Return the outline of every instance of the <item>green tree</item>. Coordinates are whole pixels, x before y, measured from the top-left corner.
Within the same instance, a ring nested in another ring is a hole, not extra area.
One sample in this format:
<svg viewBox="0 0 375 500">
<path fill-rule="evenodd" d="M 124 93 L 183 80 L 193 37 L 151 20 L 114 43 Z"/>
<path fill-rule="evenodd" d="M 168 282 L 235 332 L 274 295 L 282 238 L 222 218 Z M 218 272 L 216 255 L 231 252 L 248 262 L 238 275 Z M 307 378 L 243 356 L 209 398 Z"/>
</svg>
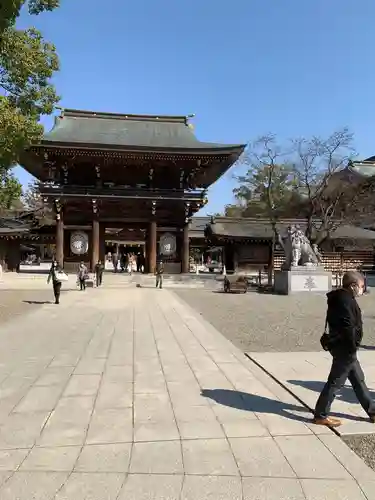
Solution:
<svg viewBox="0 0 375 500">
<path fill-rule="evenodd" d="M 265 217 L 275 221 L 282 217 L 293 217 L 301 202 L 301 198 L 298 192 L 293 164 L 290 163 L 288 155 L 277 142 L 275 136 L 267 135 L 259 138 L 248 147 L 241 161 L 248 167 L 244 175 L 234 176 L 239 185 L 233 190 L 236 202 L 225 207 L 227 216 L 248 217 Z"/>
<path fill-rule="evenodd" d="M 240 218 L 244 216 L 243 214 L 245 208 L 244 204 L 238 201 L 237 202 L 236 204 L 229 204 L 225 206 L 225 216 L 228 217 Z"/>
<path fill-rule="evenodd" d="M 0 213 L 4 213 L 7 209 L 8 210 L 12 209 L 16 201 L 20 200 L 22 192 L 22 188 L 19 182 L 15 177 L 13 173 L 2 169 L 0 169 Z"/>
<path fill-rule="evenodd" d="M 12 174 L 12 168 L 17 164 L 20 152 L 25 148 L 42 137 L 43 129 L 39 122 L 42 115 L 48 115 L 52 113 L 55 105 L 59 100 L 54 88 L 50 81 L 53 74 L 59 67 L 58 57 L 54 46 L 44 40 L 41 33 L 34 28 L 23 30 L 17 29 L 15 24 L 22 7 L 27 7 L 30 14 L 37 15 L 46 10 L 50 11 L 59 6 L 58 0 L 3 0 L 0 9 L 0 176 L 1 180 L 0 189 L 0 208 L 7 206 L 20 196 L 21 187 Z"/>
<path fill-rule="evenodd" d="M 286 217 L 290 215 L 292 204 L 298 196 L 294 183 L 294 176 L 292 168 L 285 164 L 260 164 L 256 162 L 250 166 L 245 175 L 238 177 L 239 186 L 234 189 L 234 193 L 239 203 L 238 207 L 242 207 L 242 217 L 248 217 L 261 216 L 271 218 L 276 220 L 281 217 Z"/>
<path fill-rule="evenodd" d="M 14 26 L 16 20 L 20 13 L 23 6 L 24 6 L 26 3 L 30 14 L 37 15 L 44 11 L 51 11 L 58 7 L 59 7 L 60 1 L 58 0 L 29 0 L 27 3 L 27 0 L 2 0 L 1 6 L 0 17 L 0 33 L 9 27 Z"/>
</svg>

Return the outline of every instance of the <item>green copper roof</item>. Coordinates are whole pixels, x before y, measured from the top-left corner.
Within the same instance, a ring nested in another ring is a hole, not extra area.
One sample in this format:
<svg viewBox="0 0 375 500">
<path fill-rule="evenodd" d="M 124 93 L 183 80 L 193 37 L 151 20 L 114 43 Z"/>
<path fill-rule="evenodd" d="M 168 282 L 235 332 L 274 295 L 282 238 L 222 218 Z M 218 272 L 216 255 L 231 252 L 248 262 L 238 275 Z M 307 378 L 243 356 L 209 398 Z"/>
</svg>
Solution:
<svg viewBox="0 0 375 500">
<path fill-rule="evenodd" d="M 246 239 L 272 239 L 273 231 L 270 220 L 262 218 L 240 218 L 214 217 L 214 223 L 208 222 L 206 231 L 211 237 Z M 343 224 L 338 226 L 335 230 L 333 230 L 330 236 L 333 240 L 341 239 L 368 240 L 375 241 L 375 231 L 366 229 L 352 225 Z M 303 232 L 306 228 L 306 219 L 286 219 L 280 220 L 277 224 L 277 228 L 280 234 L 284 233 L 289 225 L 299 225 Z M 196 219 L 193 216 L 192 223 Z"/>
<path fill-rule="evenodd" d="M 360 175 L 360 176 L 369 177 L 375 176 L 375 158 L 373 157 L 363 161 L 355 161 L 350 164 L 350 167 L 352 171 Z"/>
<path fill-rule="evenodd" d="M 221 152 L 228 150 L 243 150 L 244 145 L 229 145 L 201 142 L 195 136 L 191 126 L 188 122 L 188 117 L 181 116 L 124 115 L 108 113 L 99 113 L 66 109 L 56 118 L 53 129 L 44 135 L 42 145 L 67 146 L 75 146 L 82 145 L 89 147 L 137 150 L 180 150 L 184 151 L 191 150 L 211 150 Z"/>
</svg>

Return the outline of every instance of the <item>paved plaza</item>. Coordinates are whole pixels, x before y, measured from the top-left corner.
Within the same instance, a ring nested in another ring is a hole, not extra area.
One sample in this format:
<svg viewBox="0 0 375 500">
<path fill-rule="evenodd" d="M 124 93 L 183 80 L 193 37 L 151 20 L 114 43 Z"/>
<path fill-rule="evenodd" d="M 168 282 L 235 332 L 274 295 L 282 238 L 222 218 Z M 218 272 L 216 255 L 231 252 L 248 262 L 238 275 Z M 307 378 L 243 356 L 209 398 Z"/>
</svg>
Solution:
<svg viewBox="0 0 375 500">
<path fill-rule="evenodd" d="M 0 499 L 5 500 L 104 500 L 197 499 L 286 500 L 375 499 L 375 473 L 330 430 L 312 426 L 310 413 L 172 291 L 136 288 L 69 292 L 64 295 L 60 306 L 46 304 L 24 317 L 17 317 L 2 328 L 0 338 Z"/>
<path fill-rule="evenodd" d="M 0 327 L 9 321 L 13 321 L 17 317 L 33 312 L 44 304 L 50 301 L 52 302 L 53 296 L 51 293 L 50 287 L 44 287 L 44 290 L 0 290 Z"/>
<path fill-rule="evenodd" d="M 324 386 L 331 366 L 331 356 L 325 352 L 299 352 L 297 353 L 249 353 L 249 356 L 291 391 L 311 409 L 315 407 L 316 400 Z M 332 415 L 343 419 L 343 425 L 335 430 L 342 435 L 375 433 L 375 426 L 367 418 L 366 414 L 359 404 L 349 382 L 336 399 L 332 407 Z M 358 356 L 365 373 L 367 383 L 375 399 L 375 367 L 374 350 L 365 349 L 359 352 Z"/>
</svg>

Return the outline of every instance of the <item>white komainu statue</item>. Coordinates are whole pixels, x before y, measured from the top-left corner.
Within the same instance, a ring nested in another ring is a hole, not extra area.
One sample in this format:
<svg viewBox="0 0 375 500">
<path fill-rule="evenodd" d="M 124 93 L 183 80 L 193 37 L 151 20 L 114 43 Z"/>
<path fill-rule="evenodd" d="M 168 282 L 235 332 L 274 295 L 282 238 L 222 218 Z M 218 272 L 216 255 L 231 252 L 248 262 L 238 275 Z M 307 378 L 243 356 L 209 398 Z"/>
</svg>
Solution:
<svg viewBox="0 0 375 500">
<path fill-rule="evenodd" d="M 282 267 L 283 270 L 289 270 L 293 267 L 311 265 L 319 265 L 321 261 L 320 256 L 312 247 L 308 239 L 303 232 L 298 226 L 289 226 L 285 236 L 279 236 L 279 241 L 285 253 L 285 261 Z"/>
</svg>

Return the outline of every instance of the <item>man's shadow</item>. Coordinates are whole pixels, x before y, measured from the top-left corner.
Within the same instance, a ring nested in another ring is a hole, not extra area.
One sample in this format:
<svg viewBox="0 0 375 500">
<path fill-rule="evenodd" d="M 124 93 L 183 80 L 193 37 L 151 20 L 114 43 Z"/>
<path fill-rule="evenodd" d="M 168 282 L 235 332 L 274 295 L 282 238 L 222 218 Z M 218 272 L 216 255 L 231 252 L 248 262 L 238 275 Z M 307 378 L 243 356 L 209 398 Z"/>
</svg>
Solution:
<svg viewBox="0 0 375 500">
<path fill-rule="evenodd" d="M 52 301 L 38 301 L 28 300 L 24 300 L 21 302 L 32 305 L 37 305 L 52 304 Z"/>
<path fill-rule="evenodd" d="M 265 397 L 233 390 L 221 389 L 203 389 L 200 394 L 204 397 L 209 398 L 224 406 L 230 407 L 245 411 L 269 414 L 274 414 L 283 416 L 289 419 L 305 422 L 311 422 L 311 412 L 306 408 L 300 405 L 295 405 L 276 400 L 272 400 Z M 296 415 L 291 412 L 296 412 L 308 414 L 308 416 Z"/>
<path fill-rule="evenodd" d="M 375 350 L 375 346 L 363 345 L 360 347 L 360 351 L 361 349 L 366 350 Z"/>
</svg>

